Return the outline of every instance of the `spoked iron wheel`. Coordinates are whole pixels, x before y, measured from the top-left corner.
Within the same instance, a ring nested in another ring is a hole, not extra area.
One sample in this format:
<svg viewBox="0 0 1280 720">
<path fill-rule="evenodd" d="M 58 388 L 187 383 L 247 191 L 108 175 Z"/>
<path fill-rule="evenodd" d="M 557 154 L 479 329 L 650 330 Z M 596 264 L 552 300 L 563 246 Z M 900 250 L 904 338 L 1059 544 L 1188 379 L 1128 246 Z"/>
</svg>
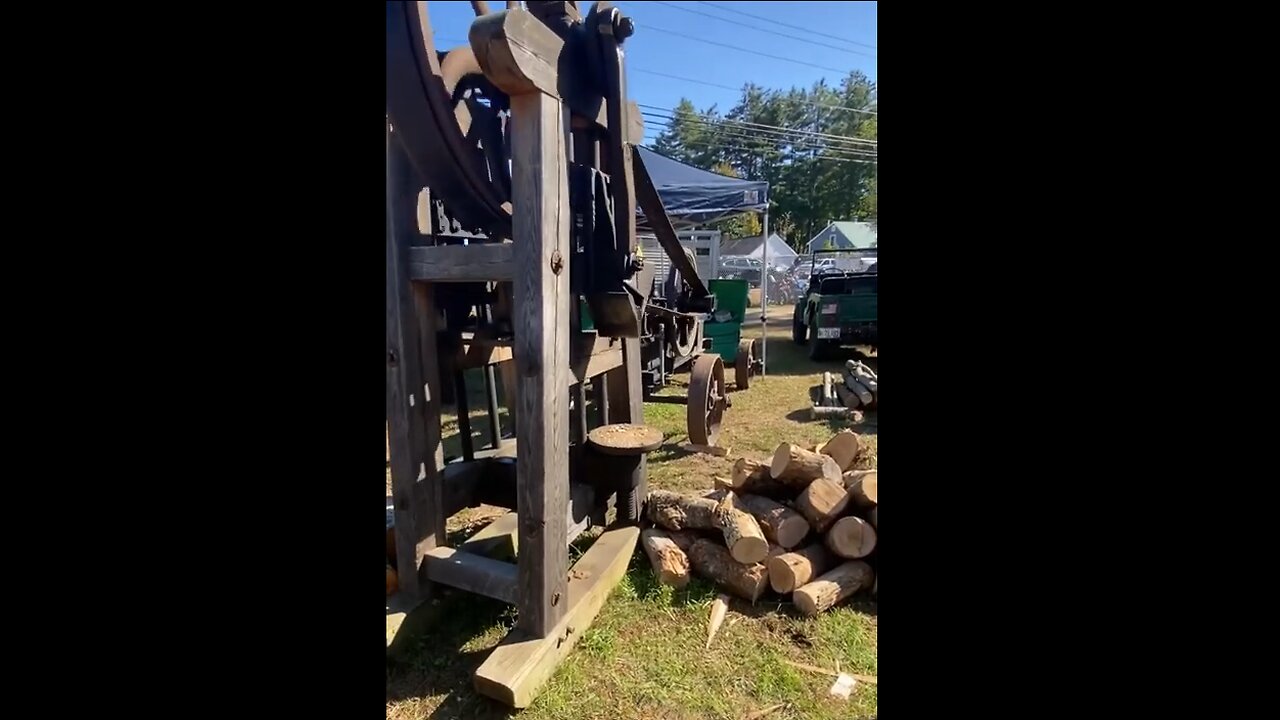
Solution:
<svg viewBox="0 0 1280 720">
<path fill-rule="evenodd" d="M 687 422 L 690 441 L 695 444 L 711 446 L 716 444 L 727 400 L 724 377 L 724 363 L 718 354 L 702 354 L 697 356 L 693 364 L 687 398 Z"/>
<path fill-rule="evenodd" d="M 510 100 L 486 80 L 469 45 L 442 52 L 435 49 L 427 2 L 387 2 L 387 112 L 395 132 L 417 173 L 464 227 L 504 236 L 510 234 L 511 214 L 509 169 L 510 149 L 506 131 Z M 477 16 L 490 12 L 486 2 L 472 2 Z"/>
</svg>

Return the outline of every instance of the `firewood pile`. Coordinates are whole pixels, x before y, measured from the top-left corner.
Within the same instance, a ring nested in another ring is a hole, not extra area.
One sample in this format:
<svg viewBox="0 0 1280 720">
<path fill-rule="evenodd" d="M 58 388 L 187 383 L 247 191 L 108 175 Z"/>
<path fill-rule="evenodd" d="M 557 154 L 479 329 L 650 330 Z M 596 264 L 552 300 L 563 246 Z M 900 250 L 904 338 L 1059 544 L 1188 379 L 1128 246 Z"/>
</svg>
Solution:
<svg viewBox="0 0 1280 720">
<path fill-rule="evenodd" d="M 809 448 L 783 442 L 768 462 L 742 458 L 735 460 L 731 478 L 714 477 L 715 489 L 700 497 L 656 489 L 647 496 L 646 517 L 655 526 L 642 531 L 641 542 L 660 583 L 685 587 L 692 572 L 743 599 L 754 602 L 770 591 L 789 598 L 804 615 L 813 616 L 860 592 L 876 593 L 877 499 L 877 470 L 851 470 L 861 449 L 859 434 L 844 429 L 820 446 Z"/>
<path fill-rule="evenodd" d="M 878 378 L 876 372 L 860 361 L 848 360 L 843 371 L 834 373 L 824 371 L 820 395 L 813 407 L 813 415 L 815 419 L 832 416 L 846 416 L 877 408 L 878 394 Z"/>
</svg>

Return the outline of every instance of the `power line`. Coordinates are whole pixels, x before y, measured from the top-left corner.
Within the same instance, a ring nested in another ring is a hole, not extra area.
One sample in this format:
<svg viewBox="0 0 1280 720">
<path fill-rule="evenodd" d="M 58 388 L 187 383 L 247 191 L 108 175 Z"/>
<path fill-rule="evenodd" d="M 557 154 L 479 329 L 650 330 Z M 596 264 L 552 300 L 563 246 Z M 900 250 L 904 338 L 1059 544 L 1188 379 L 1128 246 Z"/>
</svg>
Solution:
<svg viewBox="0 0 1280 720">
<path fill-rule="evenodd" d="M 753 14 L 733 8 L 725 7 L 715 3 L 696 0 L 698 4 L 704 5 L 725 11 L 773 23 L 777 25 L 848 43 L 876 50 L 876 46 L 856 41 L 850 40 L 837 36 L 819 32 L 798 26 L 789 24 L 775 19 Z"/>
<path fill-rule="evenodd" d="M 687 142 L 697 142 L 716 143 L 715 147 L 755 152 L 765 149 L 777 150 L 781 155 L 783 145 L 790 145 L 797 150 L 815 150 L 827 153 L 827 156 L 848 159 L 877 159 L 879 155 L 871 153 L 863 153 L 834 148 L 808 145 L 800 143 L 788 143 L 782 139 L 756 135 L 752 136 L 736 134 L 729 132 L 721 132 L 716 134 L 716 138 L 704 140 L 696 138 Z M 645 121 L 655 125 L 656 121 Z"/>
<path fill-rule="evenodd" d="M 875 58 L 875 54 L 845 48 L 815 41 L 811 38 L 787 34 L 699 11 L 682 7 L 673 3 L 660 0 L 651 0 L 656 4 L 665 5 L 684 12 L 695 14 L 744 27 L 777 36 L 792 39 L 835 50 Z"/>
<path fill-rule="evenodd" d="M 848 75 L 851 71 L 819 65 L 796 59 L 764 53 L 730 44 L 715 41 L 659 27 L 645 23 L 643 26 L 661 32 L 699 42 L 735 50 L 768 58 L 840 73 L 842 77 Z"/>
<path fill-rule="evenodd" d="M 826 149 L 843 153 L 851 156 L 870 157 L 876 157 L 878 152 L 858 147 L 824 144 L 820 141 L 810 138 L 793 138 L 780 134 L 770 134 L 760 131 L 715 125 L 708 123 L 696 126 L 703 129 L 714 132 L 720 136 L 752 142 L 760 140 L 771 141 L 778 144 L 787 144 L 799 149 Z M 660 120 L 645 120 L 644 122 L 659 126 Z"/>
<path fill-rule="evenodd" d="M 878 165 L 878 161 L 850 159 L 827 155 L 819 155 L 806 159 L 834 162 Z M 743 152 L 759 152 L 760 148 L 749 148 L 729 146 L 712 145 L 705 141 L 690 141 L 687 145 L 699 145 L 715 149 L 730 150 L 735 150 Z M 645 147 L 656 152 L 656 148 L 645 146 Z"/>
<path fill-rule="evenodd" d="M 811 136 L 816 138 L 838 142 L 874 146 L 878 145 L 878 141 L 869 139 L 825 133 L 797 128 L 791 128 L 747 121 L 735 120 L 728 118 L 716 118 L 713 122 L 722 123 L 729 123 L 744 126 L 752 129 L 757 128 Z M 637 103 L 638 107 L 661 111 L 673 115 L 677 112 L 673 109 Z M 686 119 L 695 120 L 705 120 L 705 118 L 696 116 Z"/>
<path fill-rule="evenodd" d="M 743 87 L 734 87 L 676 75 L 641 68 L 631 67 L 630 70 L 647 74 L 655 75 L 702 85 L 736 91 L 741 91 Z M 877 116 L 878 112 L 870 110 L 851 108 L 841 106 L 803 101 L 794 101 L 799 104 L 813 107 L 872 115 Z"/>
</svg>

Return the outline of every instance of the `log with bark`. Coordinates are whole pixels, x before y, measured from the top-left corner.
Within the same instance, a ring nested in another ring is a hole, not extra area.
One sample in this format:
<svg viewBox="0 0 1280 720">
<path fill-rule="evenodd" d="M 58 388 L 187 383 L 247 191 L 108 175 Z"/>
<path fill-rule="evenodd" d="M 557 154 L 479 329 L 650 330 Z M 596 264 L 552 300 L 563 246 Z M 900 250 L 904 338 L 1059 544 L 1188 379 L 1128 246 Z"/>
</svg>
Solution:
<svg viewBox="0 0 1280 720">
<path fill-rule="evenodd" d="M 878 476 L 876 470 L 857 470 L 844 473 L 842 482 L 849 492 L 851 501 L 856 507 L 866 508 L 878 505 Z"/>
<path fill-rule="evenodd" d="M 833 387 L 834 382 L 832 373 L 828 372 L 824 372 L 822 376 L 822 405 L 829 406 L 833 406 L 837 403 Z"/>
<path fill-rule="evenodd" d="M 822 543 L 815 543 L 802 549 L 787 553 L 776 555 L 770 558 L 767 564 L 770 584 L 774 591 L 783 594 L 791 593 L 797 588 L 806 584 L 826 571 L 831 566 L 831 557 Z"/>
<path fill-rule="evenodd" d="M 664 490 L 654 490 L 649 493 L 645 509 L 650 520 L 668 530 L 703 529 L 718 529 L 715 518 L 717 507 L 716 501 L 708 498 L 698 498 Z"/>
<path fill-rule="evenodd" d="M 831 607 L 872 584 L 874 574 L 868 563 L 858 560 L 853 560 L 844 563 L 813 581 L 795 590 L 793 594 L 793 601 L 798 609 L 806 616 L 813 616 Z"/>
<path fill-rule="evenodd" d="M 820 447 L 819 453 L 832 457 L 840 468 L 842 472 L 849 469 L 857 459 L 861 445 L 859 436 L 851 430 L 841 430 Z"/>
<path fill-rule="evenodd" d="M 716 510 L 715 520 L 723 535 L 725 544 L 734 560 L 745 565 L 755 564 L 767 559 L 769 552 L 769 546 L 762 529 L 756 519 L 750 514 L 732 491 L 726 491 Z"/>
<path fill-rule="evenodd" d="M 789 550 L 802 542 L 810 530 L 810 526 L 803 516 L 791 509 L 766 497 L 748 494 L 737 495 L 740 507 L 753 516 L 758 523 L 765 536 L 770 542 Z"/>
<path fill-rule="evenodd" d="M 771 477 L 769 464 L 746 458 L 738 458 L 734 463 L 731 476 L 727 484 L 717 481 L 717 485 L 742 493 L 761 495 L 777 499 L 789 499 L 796 493 L 789 485 Z"/>
<path fill-rule="evenodd" d="M 875 401 L 875 396 L 873 392 L 860 381 L 860 379 L 846 372 L 843 376 L 844 383 L 847 389 L 853 393 L 858 398 L 860 403 L 864 406 L 870 407 Z"/>
<path fill-rule="evenodd" d="M 783 442 L 776 449 L 770 464 L 770 474 L 772 478 L 783 481 L 797 489 L 802 489 L 817 478 L 825 478 L 838 482 L 842 471 L 834 459 L 827 455 L 808 450 L 798 445 Z"/>
<path fill-rule="evenodd" d="M 851 516 L 841 518 L 835 522 L 827 532 L 824 538 L 826 546 L 837 556 L 847 559 L 857 559 L 866 557 L 874 550 L 877 542 L 876 531 L 867 521 L 858 517 Z"/>
<path fill-rule="evenodd" d="M 686 587 L 689 579 L 689 561 L 686 553 L 668 532 L 660 529 L 650 528 L 641 532 L 641 543 L 650 561 L 659 583 L 678 588 Z"/>
<path fill-rule="evenodd" d="M 848 408 L 853 409 L 859 408 L 862 404 L 859 397 L 850 390 L 843 381 L 835 384 L 836 392 L 841 404 Z"/>
<path fill-rule="evenodd" d="M 794 506 L 805 518 L 813 529 L 823 534 L 844 511 L 848 502 L 849 494 L 842 484 L 824 477 L 811 482 L 795 499 Z"/>
<path fill-rule="evenodd" d="M 768 583 L 768 572 L 765 564 L 744 565 L 735 561 L 726 548 L 714 542 L 699 538 L 692 545 L 688 553 L 691 564 L 696 573 L 737 596 L 752 602 L 758 600 Z"/>
</svg>

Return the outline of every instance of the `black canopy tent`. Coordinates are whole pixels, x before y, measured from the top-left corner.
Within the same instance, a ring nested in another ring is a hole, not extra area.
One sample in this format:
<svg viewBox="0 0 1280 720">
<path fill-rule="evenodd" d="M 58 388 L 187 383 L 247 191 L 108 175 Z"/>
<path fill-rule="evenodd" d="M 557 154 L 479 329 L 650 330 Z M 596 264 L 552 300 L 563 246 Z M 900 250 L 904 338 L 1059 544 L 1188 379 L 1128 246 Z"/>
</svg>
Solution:
<svg viewBox="0 0 1280 720">
<path fill-rule="evenodd" d="M 768 183 L 729 177 L 690 166 L 659 154 L 639 145 L 637 149 L 674 228 L 682 229 L 712 222 L 730 216 L 755 211 L 762 215 L 762 229 L 765 242 L 763 264 L 768 268 Z M 761 331 L 762 335 L 762 364 L 767 358 L 767 342 L 764 336 L 767 326 L 768 273 L 762 273 Z M 639 210 L 638 229 L 651 230 Z"/>
</svg>

